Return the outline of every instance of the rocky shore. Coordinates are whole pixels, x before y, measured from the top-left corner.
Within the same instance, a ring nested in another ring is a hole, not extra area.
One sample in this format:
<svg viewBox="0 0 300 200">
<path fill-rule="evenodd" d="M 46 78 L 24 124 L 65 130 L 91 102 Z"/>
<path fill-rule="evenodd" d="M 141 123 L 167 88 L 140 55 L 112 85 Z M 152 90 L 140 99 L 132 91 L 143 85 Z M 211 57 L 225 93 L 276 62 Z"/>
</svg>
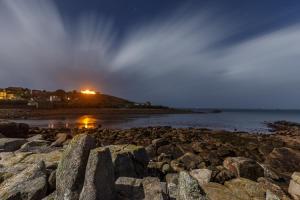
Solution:
<svg viewBox="0 0 300 200">
<path fill-rule="evenodd" d="M 0 199 L 7 200 L 17 199 L 26 200 L 52 199 L 63 200 L 105 200 L 114 199 L 125 200 L 129 199 L 138 200 L 142 199 L 151 200 L 175 199 L 184 200 L 208 199 L 213 200 L 225 200 L 264 199 L 268 200 L 289 199 L 300 200 L 300 125 L 295 123 L 279 122 L 268 124 L 273 131 L 267 134 L 252 134 L 241 132 L 218 131 L 194 128 L 186 129 L 163 127 L 133 128 L 124 130 L 112 129 L 49 129 L 31 128 L 25 124 L 7 123 L 1 122 L 0 127 Z"/>
</svg>

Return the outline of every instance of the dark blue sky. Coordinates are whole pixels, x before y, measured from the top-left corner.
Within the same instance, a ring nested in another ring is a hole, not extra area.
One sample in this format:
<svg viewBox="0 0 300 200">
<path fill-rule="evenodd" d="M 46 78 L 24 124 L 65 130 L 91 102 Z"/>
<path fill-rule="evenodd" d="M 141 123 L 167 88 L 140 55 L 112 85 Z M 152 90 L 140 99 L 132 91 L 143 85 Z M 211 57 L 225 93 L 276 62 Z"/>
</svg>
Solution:
<svg viewBox="0 0 300 200">
<path fill-rule="evenodd" d="M 248 27 L 247 30 L 242 30 L 241 38 L 250 36 L 264 32 L 276 29 L 280 27 L 285 26 L 300 20 L 300 4 L 298 0 L 253 0 L 249 1 L 233 0 L 149 0 L 144 1 L 138 0 L 129 0 L 125 1 L 115 0 L 55 0 L 55 2 L 62 15 L 72 21 L 83 15 L 93 13 L 112 19 L 118 30 L 122 33 L 132 26 L 138 24 L 157 18 L 164 16 L 181 7 L 187 7 L 190 9 L 198 10 L 208 7 L 212 7 L 221 12 L 231 15 L 233 19 L 237 19 L 242 21 L 246 21 Z"/>
<path fill-rule="evenodd" d="M 150 101 L 154 103 L 180 107 L 264 108 L 300 108 L 300 69 L 299 65 L 300 49 L 300 0 L 253 0 L 249 1 L 235 0 L 122 0 L 25 0 L 1 0 L 0 8 L 0 87 L 17 86 L 53 90 L 60 88 L 67 90 L 86 88 L 93 88 L 105 93 L 122 97 L 139 102 Z"/>
</svg>

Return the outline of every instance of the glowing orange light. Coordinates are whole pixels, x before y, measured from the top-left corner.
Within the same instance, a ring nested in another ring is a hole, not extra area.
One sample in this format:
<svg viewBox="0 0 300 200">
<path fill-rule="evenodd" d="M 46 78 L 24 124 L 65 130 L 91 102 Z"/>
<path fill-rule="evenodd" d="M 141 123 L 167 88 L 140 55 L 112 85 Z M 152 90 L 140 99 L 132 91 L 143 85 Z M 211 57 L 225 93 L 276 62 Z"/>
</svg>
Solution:
<svg viewBox="0 0 300 200">
<path fill-rule="evenodd" d="M 87 89 L 86 90 L 82 90 L 81 92 L 82 94 L 91 95 L 95 95 L 96 93 L 97 92 Z"/>
<path fill-rule="evenodd" d="M 80 117 L 77 122 L 78 122 L 79 126 L 79 128 L 87 128 L 85 129 L 95 128 L 96 126 L 96 118 L 90 115 L 87 115 Z"/>
</svg>

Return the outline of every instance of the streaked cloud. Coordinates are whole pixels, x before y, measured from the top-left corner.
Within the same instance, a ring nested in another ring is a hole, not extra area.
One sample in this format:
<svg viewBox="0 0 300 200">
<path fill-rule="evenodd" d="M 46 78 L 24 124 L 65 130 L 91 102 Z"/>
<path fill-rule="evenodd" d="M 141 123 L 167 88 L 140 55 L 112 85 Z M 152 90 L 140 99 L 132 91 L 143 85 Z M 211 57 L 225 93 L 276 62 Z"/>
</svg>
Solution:
<svg viewBox="0 0 300 200">
<path fill-rule="evenodd" d="M 295 24 L 254 36 L 240 41 L 228 42 L 246 28 L 247 24 L 232 18 L 230 14 L 226 14 L 208 7 L 193 12 L 187 8 L 178 10 L 150 21 L 130 27 L 122 37 L 118 37 L 118 30 L 114 25 L 112 20 L 94 15 L 84 16 L 77 22 L 68 22 L 51 1 L 23 0 L 2 0 L 0 6 L 0 83 L 3 87 L 10 85 L 22 85 L 35 88 L 61 88 L 70 89 L 88 86 L 97 88 L 104 92 L 125 97 L 137 101 L 143 101 L 150 100 L 154 102 L 175 106 L 232 107 L 300 107 L 298 90 L 300 69 L 297 64 L 300 52 L 300 25 Z"/>
</svg>

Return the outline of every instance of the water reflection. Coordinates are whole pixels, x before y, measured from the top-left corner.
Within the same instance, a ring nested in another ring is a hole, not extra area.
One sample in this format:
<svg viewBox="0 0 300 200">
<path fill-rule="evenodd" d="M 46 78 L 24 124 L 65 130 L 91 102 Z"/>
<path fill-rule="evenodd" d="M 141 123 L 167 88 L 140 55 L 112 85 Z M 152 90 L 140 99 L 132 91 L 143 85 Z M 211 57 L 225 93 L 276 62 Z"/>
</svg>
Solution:
<svg viewBox="0 0 300 200">
<path fill-rule="evenodd" d="M 97 120 L 94 116 L 90 115 L 83 115 L 85 116 L 81 116 L 77 121 L 78 127 L 81 128 L 91 129 L 92 128 L 96 128 Z"/>
</svg>

